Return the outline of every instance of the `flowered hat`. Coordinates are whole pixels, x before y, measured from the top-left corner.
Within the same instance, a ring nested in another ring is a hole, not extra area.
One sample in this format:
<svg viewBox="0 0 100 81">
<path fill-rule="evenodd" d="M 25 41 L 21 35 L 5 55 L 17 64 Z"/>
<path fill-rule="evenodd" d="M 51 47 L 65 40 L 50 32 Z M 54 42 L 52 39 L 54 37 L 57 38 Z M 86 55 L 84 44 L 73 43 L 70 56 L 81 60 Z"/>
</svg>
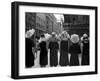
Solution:
<svg viewBox="0 0 100 81">
<path fill-rule="evenodd" d="M 84 38 L 88 39 L 88 35 L 86 33 L 82 35 L 84 36 L 81 37 L 81 40 L 82 42 Z"/>
<path fill-rule="evenodd" d="M 61 39 L 66 39 L 70 38 L 69 34 L 67 33 L 69 32 L 63 31 L 61 34 Z"/>
<path fill-rule="evenodd" d="M 79 36 L 77 34 L 73 34 L 73 36 L 72 34 L 70 39 L 72 43 L 78 43 L 79 41 Z"/>
<path fill-rule="evenodd" d="M 26 37 L 29 38 L 35 33 L 35 30 L 33 29 L 31 29 L 26 32 Z"/>
<path fill-rule="evenodd" d="M 56 33 L 54 32 L 52 32 L 52 36 L 56 36 Z"/>
<path fill-rule="evenodd" d="M 85 33 L 84 35 L 83 33 L 83 37 L 87 37 L 89 36 Z"/>
</svg>

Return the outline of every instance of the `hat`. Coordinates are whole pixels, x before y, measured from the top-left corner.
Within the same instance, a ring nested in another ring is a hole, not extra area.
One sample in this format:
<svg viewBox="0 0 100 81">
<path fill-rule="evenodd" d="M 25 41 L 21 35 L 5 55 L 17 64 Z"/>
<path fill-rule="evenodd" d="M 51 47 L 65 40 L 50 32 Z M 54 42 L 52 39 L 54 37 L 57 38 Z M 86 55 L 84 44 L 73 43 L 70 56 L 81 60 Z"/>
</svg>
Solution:
<svg viewBox="0 0 100 81">
<path fill-rule="evenodd" d="M 54 32 L 52 32 L 52 36 L 56 36 L 56 33 Z"/>
<path fill-rule="evenodd" d="M 87 37 L 89 36 L 85 33 L 84 35 L 83 33 L 83 37 Z"/>
<path fill-rule="evenodd" d="M 76 34 L 71 35 L 71 39 L 70 37 L 71 42 L 76 43 L 80 42 L 79 41 L 79 36 Z"/>
<path fill-rule="evenodd" d="M 82 42 L 84 38 L 88 38 L 88 35 L 86 33 L 82 35 L 84 36 L 81 37 Z"/>
<path fill-rule="evenodd" d="M 29 38 L 35 33 L 35 30 L 33 29 L 31 29 L 26 32 L 26 37 Z"/>
<path fill-rule="evenodd" d="M 69 35 L 68 32 L 64 31 L 61 33 L 61 38 L 63 39 L 67 39 L 71 37 Z"/>
<path fill-rule="evenodd" d="M 57 33 L 53 32 L 52 31 L 52 35 L 55 35 Z"/>
</svg>

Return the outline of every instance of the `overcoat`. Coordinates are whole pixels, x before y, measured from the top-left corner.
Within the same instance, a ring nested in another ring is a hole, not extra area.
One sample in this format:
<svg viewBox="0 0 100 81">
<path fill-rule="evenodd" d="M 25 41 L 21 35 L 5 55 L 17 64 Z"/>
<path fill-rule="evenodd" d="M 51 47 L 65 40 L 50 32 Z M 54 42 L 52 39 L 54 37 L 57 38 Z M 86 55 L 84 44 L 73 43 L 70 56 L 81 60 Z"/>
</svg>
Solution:
<svg viewBox="0 0 100 81">
<path fill-rule="evenodd" d="M 50 66 L 52 67 L 53 66 L 57 66 L 58 64 L 58 53 L 59 45 L 57 41 L 50 41 L 49 44 L 49 46 L 48 46 L 50 50 Z"/>
<path fill-rule="evenodd" d="M 30 68 L 30 67 L 34 66 L 34 54 L 32 52 L 32 47 L 35 47 L 34 41 L 30 40 L 32 39 L 26 38 L 25 43 L 26 43 L 25 46 L 25 53 L 26 51 L 25 56 L 25 64 L 26 68 Z"/>
<path fill-rule="evenodd" d="M 65 66 L 69 64 L 68 55 L 68 40 L 62 40 L 60 43 L 60 63 L 59 63 L 61 66 Z"/>
<path fill-rule="evenodd" d="M 82 56 L 82 63 L 80 64 L 85 65 L 89 65 L 89 60 L 90 62 L 89 55 L 90 57 L 89 52 L 89 42 L 88 40 L 85 44 L 84 40 L 82 43 L 83 43 Z"/>
<path fill-rule="evenodd" d="M 70 55 L 71 53 L 70 62 L 70 66 L 75 66 L 79 65 L 79 59 L 78 55 L 81 53 L 81 49 L 79 44 L 78 43 L 74 43 L 70 46 L 69 51 Z"/>
<path fill-rule="evenodd" d="M 40 65 L 43 66 L 47 65 L 48 63 L 48 56 L 47 45 L 46 41 L 42 41 L 39 43 L 40 51 Z"/>
</svg>

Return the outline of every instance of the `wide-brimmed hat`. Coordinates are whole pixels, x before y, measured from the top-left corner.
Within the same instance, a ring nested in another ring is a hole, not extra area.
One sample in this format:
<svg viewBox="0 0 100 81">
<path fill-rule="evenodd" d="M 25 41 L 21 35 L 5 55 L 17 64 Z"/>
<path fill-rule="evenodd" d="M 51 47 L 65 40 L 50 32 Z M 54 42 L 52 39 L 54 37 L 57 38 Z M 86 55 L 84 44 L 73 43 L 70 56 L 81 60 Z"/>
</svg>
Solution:
<svg viewBox="0 0 100 81">
<path fill-rule="evenodd" d="M 88 38 L 88 35 L 86 33 L 82 35 L 84 36 L 81 37 L 81 41 L 83 41 L 84 38 Z"/>
<path fill-rule="evenodd" d="M 56 35 L 56 33 L 54 32 L 52 32 L 52 35 Z"/>
<path fill-rule="evenodd" d="M 53 33 L 51 34 L 53 37 L 57 35 L 56 34 L 55 32 L 51 32 Z"/>
<path fill-rule="evenodd" d="M 31 29 L 26 32 L 26 37 L 29 38 L 35 33 L 35 30 L 33 29 Z"/>
<path fill-rule="evenodd" d="M 83 37 L 87 37 L 89 36 L 85 33 L 84 35 L 83 33 Z"/>
<path fill-rule="evenodd" d="M 72 34 L 70 39 L 72 43 L 78 43 L 79 41 L 79 36 L 77 34 L 73 34 L 73 36 Z"/>
<path fill-rule="evenodd" d="M 69 32 L 63 31 L 60 36 L 61 39 L 69 39 L 70 37 L 68 33 Z"/>
</svg>

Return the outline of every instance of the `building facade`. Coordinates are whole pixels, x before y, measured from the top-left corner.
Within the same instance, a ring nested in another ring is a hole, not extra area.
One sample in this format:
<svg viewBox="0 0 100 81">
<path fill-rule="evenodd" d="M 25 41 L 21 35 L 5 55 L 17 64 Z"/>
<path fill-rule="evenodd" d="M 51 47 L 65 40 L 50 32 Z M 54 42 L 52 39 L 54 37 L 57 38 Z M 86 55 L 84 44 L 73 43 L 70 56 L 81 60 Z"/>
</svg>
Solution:
<svg viewBox="0 0 100 81">
<path fill-rule="evenodd" d="M 45 14 L 40 13 L 36 13 L 36 35 L 39 36 L 43 33 L 46 33 L 46 18 Z"/>
<path fill-rule="evenodd" d="M 58 22 L 54 23 L 53 31 L 57 33 L 56 34 L 60 35 L 59 34 L 63 31 L 62 30 L 61 22 Z"/>
<path fill-rule="evenodd" d="M 34 30 L 35 28 L 35 36 L 41 37 L 39 36 L 43 33 L 47 33 L 51 34 L 52 32 L 56 32 L 54 33 L 59 34 L 61 31 L 61 23 L 59 22 L 57 22 L 57 20 L 55 16 L 51 13 L 26 13 L 26 23 L 25 21 L 26 25 L 26 31 L 33 28 Z"/>
<path fill-rule="evenodd" d="M 32 13 L 26 12 L 25 15 L 25 31 L 26 31 L 33 28 L 34 29 L 35 29 L 36 23 L 36 13 Z"/>
<path fill-rule="evenodd" d="M 64 21 L 63 26 L 64 30 L 65 30 L 70 34 L 79 34 L 77 35 L 81 36 L 85 33 L 87 33 L 89 36 L 89 16 L 87 15 L 64 15 Z"/>
<path fill-rule="evenodd" d="M 50 34 L 55 31 L 53 29 L 55 26 L 54 25 L 56 22 L 57 21 L 55 17 L 51 12 L 51 14 L 47 13 L 46 14 L 46 20 L 47 24 L 46 22 L 47 30 L 46 32 Z"/>
</svg>

